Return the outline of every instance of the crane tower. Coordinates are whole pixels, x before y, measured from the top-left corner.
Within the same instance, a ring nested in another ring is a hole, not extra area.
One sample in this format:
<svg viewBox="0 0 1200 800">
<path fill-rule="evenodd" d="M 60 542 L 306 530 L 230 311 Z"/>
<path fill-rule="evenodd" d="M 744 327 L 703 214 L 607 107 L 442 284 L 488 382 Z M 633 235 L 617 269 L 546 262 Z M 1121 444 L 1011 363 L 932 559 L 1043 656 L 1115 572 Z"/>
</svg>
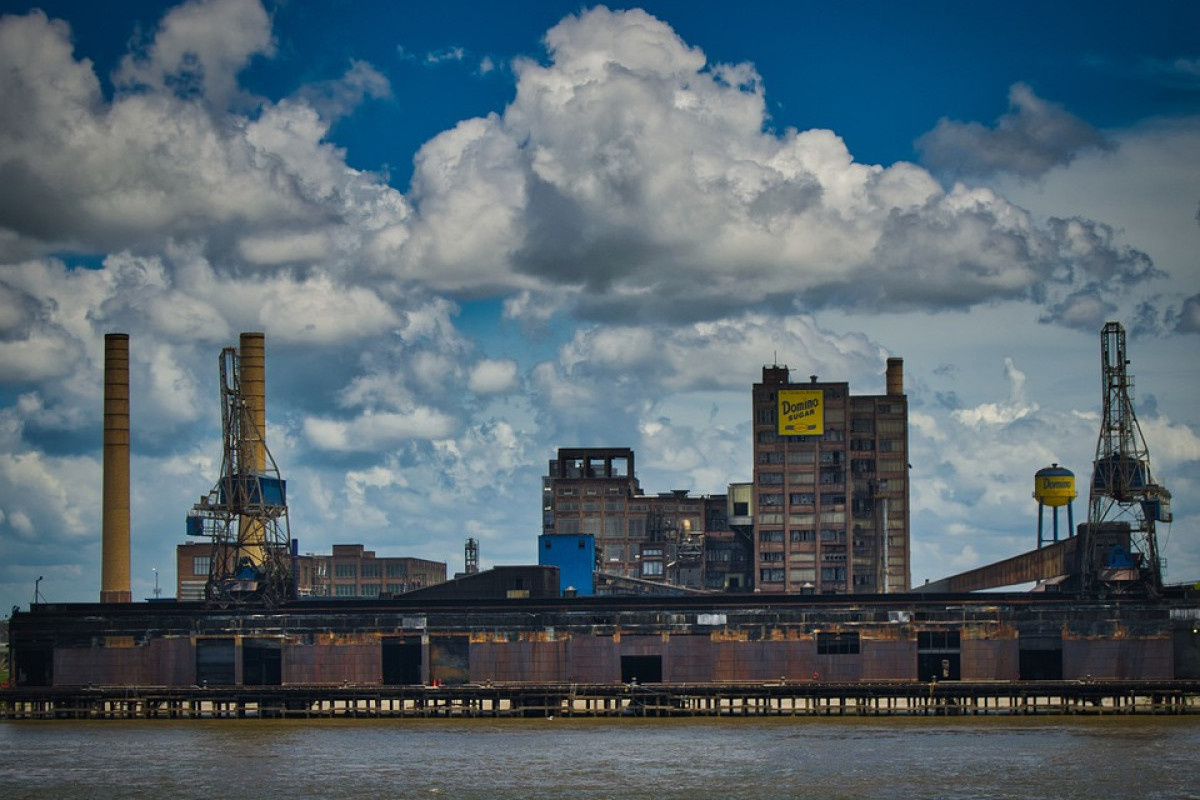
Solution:
<svg viewBox="0 0 1200 800">
<path fill-rule="evenodd" d="M 1134 412 L 1132 400 L 1132 380 L 1127 370 L 1125 330 L 1118 322 L 1107 322 L 1101 333 L 1103 396 L 1103 413 L 1093 469 L 1087 530 L 1093 541 L 1083 551 L 1089 562 L 1083 571 L 1084 580 L 1134 573 L 1137 579 L 1153 591 L 1161 588 L 1162 576 L 1155 523 L 1171 521 L 1170 492 L 1155 482 L 1150 467 L 1149 452 Z M 1129 552 L 1125 552 L 1121 531 L 1128 532 Z"/>
<path fill-rule="evenodd" d="M 212 553 L 205 593 L 207 601 L 217 604 L 254 601 L 272 604 L 294 596 L 291 543 L 286 501 L 286 486 L 265 443 L 264 334 L 244 333 L 241 337 L 241 349 L 223 348 L 219 362 L 223 444 L 221 476 L 215 486 L 193 507 L 188 516 L 188 534 L 212 539 Z"/>
</svg>

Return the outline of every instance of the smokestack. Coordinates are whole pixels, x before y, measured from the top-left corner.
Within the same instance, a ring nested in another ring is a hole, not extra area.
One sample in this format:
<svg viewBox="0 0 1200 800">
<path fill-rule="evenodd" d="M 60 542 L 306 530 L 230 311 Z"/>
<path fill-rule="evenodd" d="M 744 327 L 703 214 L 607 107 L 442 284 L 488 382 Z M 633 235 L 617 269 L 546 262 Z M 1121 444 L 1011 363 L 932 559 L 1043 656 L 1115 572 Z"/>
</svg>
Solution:
<svg viewBox="0 0 1200 800">
<path fill-rule="evenodd" d="M 243 430 L 243 435 L 246 439 L 246 450 L 243 454 L 242 466 L 245 471 L 260 474 L 266 469 L 265 444 L 266 416 L 265 399 L 265 334 L 261 332 L 243 332 L 240 337 L 239 358 L 239 375 L 241 391 L 248 415 L 254 430 Z"/>
<path fill-rule="evenodd" d="M 262 475 L 266 469 L 265 431 L 266 427 L 265 392 L 265 334 L 261 332 L 243 332 L 240 337 L 238 361 L 238 372 L 241 395 L 245 406 L 245 421 L 249 423 L 242 426 L 240 448 L 240 470 L 246 474 Z M 243 516 L 239 522 L 239 548 L 255 565 L 261 565 L 265 557 L 266 530 L 262 522 L 251 517 Z"/>
<path fill-rule="evenodd" d="M 886 390 L 888 395 L 903 395 L 903 359 L 894 357 L 887 359 L 886 376 Z"/>
<path fill-rule="evenodd" d="M 130 428 L 129 410 L 128 333 L 105 334 L 103 465 L 102 518 L 102 567 L 100 601 L 107 603 L 128 603 L 132 601 L 130 583 Z"/>
</svg>

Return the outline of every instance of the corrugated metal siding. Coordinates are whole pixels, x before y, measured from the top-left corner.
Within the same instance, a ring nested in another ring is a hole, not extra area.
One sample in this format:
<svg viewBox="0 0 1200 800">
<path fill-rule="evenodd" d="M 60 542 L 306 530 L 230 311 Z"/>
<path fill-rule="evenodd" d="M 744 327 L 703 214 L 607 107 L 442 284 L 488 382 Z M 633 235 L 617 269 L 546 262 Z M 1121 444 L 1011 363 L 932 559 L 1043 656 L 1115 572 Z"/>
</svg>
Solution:
<svg viewBox="0 0 1200 800">
<path fill-rule="evenodd" d="M 619 681 L 621 673 L 620 664 L 619 637 L 608 635 L 595 635 L 581 634 L 571 638 L 569 650 L 569 663 L 570 681 L 578 683 L 603 683 Z"/>
<path fill-rule="evenodd" d="M 360 643 L 330 641 L 318 644 L 299 644 L 285 645 L 283 652 L 282 675 L 284 684 L 338 685 L 347 684 L 376 684 L 382 682 L 382 657 L 380 642 Z"/>
<path fill-rule="evenodd" d="M 1168 637 L 1109 639 L 1063 639 L 1063 679 L 1133 679 L 1156 680 L 1173 678 L 1173 645 Z"/>
<path fill-rule="evenodd" d="M 190 638 L 181 637 L 151 639 L 144 649 L 145 675 L 153 680 L 154 685 L 181 686 L 196 684 L 196 668 L 194 647 Z"/>
<path fill-rule="evenodd" d="M 1019 654 L 1019 640 L 1015 638 L 978 640 L 968 639 L 961 641 L 961 679 L 966 680 L 1016 680 L 1020 679 Z"/>
<path fill-rule="evenodd" d="M 917 646 L 915 641 L 909 641 L 893 638 L 885 640 L 867 640 L 862 643 L 863 659 L 860 667 L 862 680 L 874 681 L 883 680 L 917 680 Z"/>
<path fill-rule="evenodd" d="M 469 659 L 470 681 L 475 683 L 492 682 L 519 682 L 555 683 L 568 681 L 568 640 L 564 640 L 476 641 L 471 644 Z"/>
<path fill-rule="evenodd" d="M 160 685 L 158 681 L 148 681 L 143 656 L 146 648 L 138 647 L 97 647 L 87 648 L 58 648 L 54 654 L 54 677 L 56 684 L 71 685 Z"/>
</svg>

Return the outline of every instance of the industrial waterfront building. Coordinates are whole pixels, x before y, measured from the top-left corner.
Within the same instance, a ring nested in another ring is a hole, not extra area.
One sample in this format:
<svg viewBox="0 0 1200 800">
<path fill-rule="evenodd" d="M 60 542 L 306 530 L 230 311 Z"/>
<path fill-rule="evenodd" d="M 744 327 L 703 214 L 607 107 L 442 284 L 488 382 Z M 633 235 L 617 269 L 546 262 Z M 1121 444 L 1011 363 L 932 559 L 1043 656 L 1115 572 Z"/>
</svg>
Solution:
<svg viewBox="0 0 1200 800">
<path fill-rule="evenodd" d="M 884 594 L 908 591 L 910 584 L 910 555 L 907 400 L 903 392 L 903 360 L 891 357 L 887 363 L 885 395 L 854 395 L 846 382 L 820 382 L 813 375 L 807 383 L 792 383 L 787 366 L 763 367 L 761 382 L 753 386 L 754 457 L 752 502 L 755 587 L 760 592 L 810 594 Z"/>
<path fill-rule="evenodd" d="M 357 691 L 354 708 L 429 708 L 431 687 L 461 687 L 457 700 L 501 691 L 512 709 L 540 692 L 539 714 L 578 706 L 628 709 L 633 686 L 660 685 L 670 709 L 694 708 L 697 696 L 716 714 L 755 697 L 797 703 L 799 698 L 872 698 L 874 713 L 897 697 L 909 704 L 935 698 L 1030 698 L 1043 683 L 1071 702 L 1116 709 L 1136 692 L 1194 713 L 1200 706 L 1200 589 L 1163 585 L 1154 553 L 1154 521 L 1169 521 L 1169 492 L 1151 480 L 1148 457 L 1100 440 L 1089 521 L 1071 536 L 1005 562 L 911 590 L 909 580 L 908 430 L 901 361 L 888 359 L 884 396 L 852 395 L 846 383 L 792 383 L 787 367 L 769 366 L 753 389 L 754 480 L 730 485 L 725 496 L 693 497 L 688 491 L 643 494 L 628 448 L 563 448 L 544 476 L 539 565 L 470 569 L 444 582 L 397 593 L 388 589 L 388 563 L 358 545 L 338 545 L 326 562 L 309 561 L 300 579 L 309 596 L 279 582 L 273 569 L 296 558 L 294 550 L 261 534 L 269 521 L 286 521 L 285 488 L 260 437 L 262 359 L 253 356 L 248 373 L 253 416 L 228 424 L 242 406 L 238 356 L 222 360 L 227 430 L 223 478 L 195 511 L 214 532 L 203 601 L 131 603 L 127 595 L 127 497 L 105 488 L 115 512 L 115 567 L 104 581 L 100 604 L 36 603 L 10 620 L 14 687 L 0 694 L 0 712 L 59 714 L 61 697 L 78 713 L 104 715 L 136 686 L 171 690 L 175 710 L 248 702 L 214 690 L 272 687 L 276 711 L 308 714 L 338 692 Z M 1068 506 L 1075 490 L 1057 466 L 1038 474 L 1055 480 L 1034 491 L 1040 505 Z M 1105 344 L 1106 384 L 1127 387 L 1123 335 Z M 1137 527 L 1104 518 L 1105 497 L 1145 513 Z M 1042 592 L 982 593 L 966 591 L 1014 584 L 1042 580 Z M 119 407 L 106 405 L 106 426 L 128 430 Z M 261 355 L 261 335 L 243 336 L 243 348 Z M 1127 403 L 1106 403 L 1105 420 L 1116 420 Z M 1131 416 L 1114 429 L 1135 431 Z"/>
<path fill-rule="evenodd" d="M 634 451 L 626 447 L 608 448 L 559 448 L 543 479 L 543 519 L 538 562 L 564 566 L 568 562 L 544 560 L 557 537 L 593 537 L 596 571 L 600 583 L 597 592 L 636 593 L 645 588 L 640 582 L 698 590 L 737 591 L 750 588 L 748 534 L 735 532 L 730 526 L 727 495 L 694 496 L 687 489 L 645 495 L 636 476 Z"/>
<path fill-rule="evenodd" d="M 409 557 L 380 557 L 360 544 L 334 544 L 331 554 L 306 553 L 295 556 L 296 596 L 301 598 L 320 597 L 365 598 L 399 594 L 444 582 L 447 576 L 447 563 Z M 211 571 L 212 544 L 195 542 L 178 545 L 176 549 L 176 597 L 181 601 L 199 601 L 205 599 L 205 587 Z"/>
</svg>

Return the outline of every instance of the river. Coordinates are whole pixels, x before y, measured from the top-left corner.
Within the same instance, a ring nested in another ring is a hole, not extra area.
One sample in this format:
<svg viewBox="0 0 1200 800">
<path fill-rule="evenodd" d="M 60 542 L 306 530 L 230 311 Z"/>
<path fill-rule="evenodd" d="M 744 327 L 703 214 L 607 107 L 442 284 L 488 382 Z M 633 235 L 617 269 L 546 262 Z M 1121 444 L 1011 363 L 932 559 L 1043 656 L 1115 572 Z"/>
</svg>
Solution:
<svg viewBox="0 0 1200 800">
<path fill-rule="evenodd" d="M 453 798 L 462 800 L 656 798 L 862 798 L 995 799 L 1200 798 L 1200 719 L 1192 717 L 1031 718 L 775 719 L 628 720 L 405 720 L 65 722 L 0 722 L 0 799 L 163 798 L 290 800 L 305 798 Z"/>
</svg>

